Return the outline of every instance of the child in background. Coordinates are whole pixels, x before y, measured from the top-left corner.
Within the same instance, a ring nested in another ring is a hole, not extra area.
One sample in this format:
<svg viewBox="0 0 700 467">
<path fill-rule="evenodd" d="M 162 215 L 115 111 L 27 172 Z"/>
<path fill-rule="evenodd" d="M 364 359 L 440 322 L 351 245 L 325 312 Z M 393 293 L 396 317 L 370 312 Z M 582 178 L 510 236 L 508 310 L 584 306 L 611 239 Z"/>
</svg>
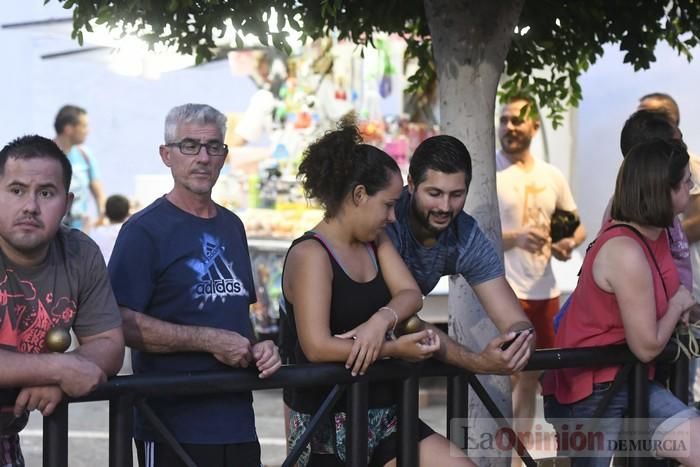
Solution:
<svg viewBox="0 0 700 467">
<path fill-rule="evenodd" d="M 109 225 L 101 225 L 95 228 L 90 234 L 91 238 L 97 243 L 104 257 L 106 263 L 109 261 L 117 236 L 122 225 L 129 216 L 130 206 L 129 199 L 122 195 L 116 194 L 109 197 L 106 202 L 105 209 L 105 214 L 109 222 Z"/>
</svg>

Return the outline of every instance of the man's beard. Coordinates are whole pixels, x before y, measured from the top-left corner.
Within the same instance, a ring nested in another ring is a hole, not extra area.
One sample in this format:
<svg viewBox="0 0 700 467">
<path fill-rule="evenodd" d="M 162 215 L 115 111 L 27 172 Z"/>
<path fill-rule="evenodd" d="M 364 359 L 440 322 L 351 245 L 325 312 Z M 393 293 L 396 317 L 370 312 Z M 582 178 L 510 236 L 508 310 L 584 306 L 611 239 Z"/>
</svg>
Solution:
<svg viewBox="0 0 700 467">
<path fill-rule="evenodd" d="M 520 153 L 526 150 L 530 147 L 531 142 L 531 138 L 528 138 L 522 135 L 512 136 L 506 135 L 500 139 L 501 147 L 502 151 L 507 154 L 516 153 Z M 510 140 L 511 144 L 507 144 L 503 141 L 507 139 Z"/>
<path fill-rule="evenodd" d="M 434 234 L 439 234 L 446 230 L 449 226 L 452 221 L 454 216 L 452 212 L 430 211 L 425 215 L 422 214 L 417 205 L 415 198 L 411 199 L 411 209 L 413 213 L 413 216 L 421 227 L 430 232 Z M 444 228 L 436 227 L 430 223 L 430 219 L 431 212 L 437 214 L 445 214 L 449 215 L 449 221 Z"/>
</svg>

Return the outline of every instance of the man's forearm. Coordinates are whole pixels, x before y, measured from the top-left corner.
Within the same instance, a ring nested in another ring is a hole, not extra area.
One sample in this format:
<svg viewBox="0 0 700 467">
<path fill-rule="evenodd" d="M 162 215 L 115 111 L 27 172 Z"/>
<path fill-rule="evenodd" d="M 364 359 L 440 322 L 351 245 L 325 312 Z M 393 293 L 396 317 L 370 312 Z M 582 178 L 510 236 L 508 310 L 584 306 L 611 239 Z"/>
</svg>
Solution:
<svg viewBox="0 0 700 467">
<path fill-rule="evenodd" d="M 480 355 L 471 351 L 450 337 L 437 327 L 431 324 L 426 324 L 426 326 L 434 331 L 438 336 L 440 340 L 440 349 L 435 357 L 442 361 L 451 365 L 456 366 L 475 373 L 479 373 L 481 369 L 480 362 L 481 358 Z"/>
<path fill-rule="evenodd" d="M 130 347 L 149 352 L 158 353 L 187 352 L 209 352 L 207 345 L 209 328 L 198 326 L 182 325 L 166 322 L 129 309 L 121 308 L 124 325 L 124 332 L 126 344 Z"/>
<path fill-rule="evenodd" d="M 124 351 L 124 341 L 122 329 L 123 328 L 119 327 L 103 333 L 95 337 L 81 339 L 80 345 L 76 348 L 75 353 L 89 360 L 95 364 L 108 376 L 112 376 L 118 373 L 123 363 Z"/>
<path fill-rule="evenodd" d="M 517 242 L 518 232 L 516 231 L 503 231 L 502 234 L 502 246 L 504 251 L 506 251 L 514 248 L 517 246 Z"/>
<path fill-rule="evenodd" d="M 57 384 L 60 380 L 61 365 L 60 362 L 61 355 L 53 354 L 26 354 L 4 350 L 0 350 L 0 364 L 3 368 L 0 372 L 0 387 L 18 387 L 42 385 L 52 385 Z"/>
<path fill-rule="evenodd" d="M 587 234 L 585 227 L 581 224 L 575 229 L 573 237 L 575 244 L 574 248 L 578 247 L 580 245 L 585 241 Z"/>
</svg>

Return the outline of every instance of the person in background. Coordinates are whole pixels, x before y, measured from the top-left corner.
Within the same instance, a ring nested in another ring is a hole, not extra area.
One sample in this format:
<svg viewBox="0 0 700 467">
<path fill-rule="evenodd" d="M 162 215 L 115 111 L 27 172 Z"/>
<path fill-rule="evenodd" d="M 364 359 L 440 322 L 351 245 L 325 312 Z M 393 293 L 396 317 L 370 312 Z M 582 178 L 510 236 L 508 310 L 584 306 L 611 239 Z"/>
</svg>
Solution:
<svg viewBox="0 0 700 467">
<path fill-rule="evenodd" d="M 635 145 L 647 142 L 654 139 L 673 140 L 682 141 L 682 135 L 666 113 L 653 110 L 640 109 L 633 114 L 626 120 L 620 135 L 620 150 L 623 158 Z M 672 225 L 665 231 L 669 238 L 671 253 L 678 271 L 680 281 L 688 290 L 692 290 L 693 285 L 692 276 L 692 267 L 689 252 L 689 244 L 682 227 L 681 216 L 675 216 Z M 605 228 L 611 219 L 611 211 L 612 197 L 605 211 L 601 225 L 601 230 Z"/>
<path fill-rule="evenodd" d="M 677 233 L 671 246 L 672 252 L 685 245 L 685 250 L 681 253 L 673 254 L 677 264 L 689 257 L 690 263 L 689 267 L 679 269 L 682 281 L 689 289 L 697 300 L 700 296 L 700 157 L 689 150 L 689 164 L 693 186 L 690 191 L 690 200 L 685 210 L 680 216 L 682 228 L 679 232 L 675 222 L 673 230 Z M 664 113 L 680 134 L 680 112 L 678 104 L 668 93 L 655 92 L 640 97 L 638 109 L 645 109 Z M 698 366 L 697 359 L 691 359 L 691 363 L 689 378 L 689 394 L 691 403 L 700 401 L 700 366 Z M 692 275 L 692 287 L 688 286 L 686 278 L 688 273 Z"/>
<path fill-rule="evenodd" d="M 254 172 L 259 170 L 259 164 L 272 156 L 271 152 L 266 150 L 248 150 L 248 146 L 260 144 L 273 137 L 273 133 L 275 129 L 275 117 L 279 103 L 279 92 L 287 76 L 286 65 L 275 50 L 270 48 L 261 50 L 258 54 L 255 68 L 251 76 L 258 88 L 251 97 L 245 111 L 236 122 L 228 122 L 233 125 L 231 135 L 226 139 L 231 149 L 228 161 L 232 171 Z"/>
<path fill-rule="evenodd" d="M 91 238 L 98 244 L 106 262 L 109 261 L 117 237 L 122 225 L 129 216 L 130 210 L 130 204 L 129 199 L 122 195 L 116 194 L 108 197 L 105 206 L 105 215 L 109 223 L 105 225 L 100 225 L 96 227 L 90 233 Z"/>
<path fill-rule="evenodd" d="M 73 169 L 73 176 L 70 190 L 74 196 L 73 203 L 64 221 L 69 227 L 89 232 L 92 227 L 102 222 L 104 212 L 105 196 L 99 176 L 99 168 L 95 157 L 83 145 L 87 137 L 89 128 L 86 109 L 72 105 L 64 105 L 55 116 L 54 126 L 56 133 L 55 142 L 67 156 Z M 96 219 L 90 216 L 90 197 L 94 199 L 97 215 Z"/>
<path fill-rule="evenodd" d="M 130 204 L 129 199 L 122 195 L 117 194 L 109 196 L 105 205 L 105 215 L 109 223 L 104 225 L 98 225 L 90 232 L 90 236 L 98 245 L 106 263 L 109 261 L 119 232 L 123 224 L 130 215 Z M 125 348 L 124 359 L 121 369 L 118 374 L 131 374 L 131 353 L 129 348 Z"/>
<path fill-rule="evenodd" d="M 160 158 L 173 174 L 174 186 L 171 191 L 131 217 L 120 230 L 109 264 L 109 272 L 124 322 L 126 342 L 131 348 L 134 374 L 186 373 L 253 367 L 263 379 L 274 373 L 281 366 L 278 350 L 272 341 L 254 342 L 248 307 L 256 301 L 251 265 L 244 225 L 238 216 L 212 201 L 211 194 L 228 153 L 228 147 L 223 142 L 227 117 L 209 105 L 186 104 L 171 109 L 165 119 L 164 143 L 159 147 Z M 211 467 L 260 466 L 260 446 L 256 432 L 251 391 L 196 396 L 151 398 L 147 402 L 196 465 Z M 138 409 L 135 413 L 134 434 L 140 467 L 177 467 L 185 465 L 174 450 L 162 439 Z"/>
<path fill-rule="evenodd" d="M 689 408 L 668 390 L 654 380 L 655 366 L 651 363 L 666 346 L 677 324 L 688 320 L 688 314 L 697 304 L 687 289 L 681 284 L 665 231 L 687 206 L 691 185 L 687 151 L 682 141 L 656 139 L 633 146 L 626 154 L 618 174 L 611 209 L 612 219 L 600 233 L 586 254 L 577 286 L 573 293 L 568 310 L 561 320 L 555 341 L 556 348 L 577 348 L 626 343 L 639 360 L 649 364 L 649 411 L 648 426 L 654 448 L 645 454 L 649 457 L 667 457 L 689 466 L 700 466 L 700 414 L 695 408 Z M 584 437 L 592 435 L 586 428 L 602 402 L 609 397 L 607 405 L 591 430 L 602 435 L 605 441 L 599 448 L 597 442 L 589 448 L 603 451 L 571 456 L 571 466 L 608 466 L 630 402 L 627 378 L 619 365 L 596 368 L 571 368 L 554 370 L 546 374 L 543 384 L 546 417 L 563 435 L 564 425 L 582 423 Z M 558 449 L 567 451 L 566 443 L 561 443 Z M 619 387 L 612 382 L 621 377 Z"/>
<path fill-rule="evenodd" d="M 335 129 L 339 121 L 354 110 L 353 104 L 342 84 L 343 78 L 334 74 L 334 58 L 332 50 L 332 41 L 322 40 L 319 55 L 312 64 L 312 68 L 318 77 L 318 81 L 316 85 L 312 110 L 318 115 L 317 134 L 322 134 L 327 131 Z"/>
<path fill-rule="evenodd" d="M 584 226 L 580 223 L 573 235 L 552 243 L 550 235 L 551 219 L 556 209 L 573 212 L 577 209 L 572 193 L 564 176 L 556 167 L 535 157 L 531 150 L 531 143 L 540 126 L 534 102 L 529 96 L 516 96 L 503 106 L 500 113 L 498 132 L 501 148 L 496 155 L 497 187 L 503 242 L 506 276 L 530 321 L 534 324 L 537 336 L 537 348 L 552 348 L 554 344 L 553 320 L 560 307 L 559 299 L 560 293 L 552 270 L 551 261 L 552 256 L 561 261 L 570 260 L 572 251 L 584 241 L 586 234 Z M 535 414 L 535 405 L 541 371 L 520 372 L 513 376 L 513 411 L 516 431 L 529 431 Z"/>
<path fill-rule="evenodd" d="M 124 348 L 121 321 L 102 257 L 96 244 L 82 232 L 61 225 L 61 221 L 70 207 L 72 195 L 69 191 L 72 167 L 65 155 L 52 140 L 35 135 L 16 138 L 0 151 L 0 281 L 0 388 L 21 388 L 13 406 L 0 407 L 0 464 L 4 467 L 24 467 L 18 434 L 27 422 L 29 411 L 38 410 L 45 416 L 50 415 L 65 396 L 78 397 L 87 394 L 120 369 Z M 67 353 L 51 353 L 46 342 L 47 336 L 54 328 L 73 329 L 80 345 Z"/>
<path fill-rule="evenodd" d="M 695 297 L 700 297 L 700 157 L 689 151 L 689 164 L 693 186 L 690 192 L 690 200 L 686 209 L 680 216 L 682 229 L 677 232 L 678 241 L 684 241 L 689 248 L 684 257 L 689 257 L 692 270 L 690 272 L 692 279 L 692 287 L 688 285 L 683 274 L 681 278 Z M 680 112 L 677 102 L 668 94 L 656 92 L 643 96 L 639 101 L 639 110 L 649 110 L 663 113 L 680 134 Z M 700 386 L 697 394 L 700 399 Z M 691 272 L 692 271 L 698 271 L 698 275 Z"/>
<path fill-rule="evenodd" d="M 230 142 L 232 147 L 240 146 L 258 141 L 264 135 L 269 135 L 272 129 L 276 100 L 276 95 L 273 88 L 273 78 L 270 73 L 275 57 L 274 53 L 270 50 L 263 50 L 258 57 L 255 70 L 255 80 L 260 87 L 252 96 L 246 110 L 234 130 L 234 135 Z"/>
</svg>

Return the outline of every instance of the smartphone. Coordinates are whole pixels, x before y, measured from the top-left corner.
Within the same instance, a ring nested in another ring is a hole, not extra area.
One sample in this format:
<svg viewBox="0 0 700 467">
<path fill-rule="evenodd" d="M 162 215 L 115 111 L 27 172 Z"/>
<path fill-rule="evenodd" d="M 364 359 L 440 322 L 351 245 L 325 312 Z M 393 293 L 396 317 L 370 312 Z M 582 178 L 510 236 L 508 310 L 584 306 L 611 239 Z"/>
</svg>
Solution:
<svg viewBox="0 0 700 467">
<path fill-rule="evenodd" d="M 528 329 L 517 331 L 515 337 L 512 339 L 506 342 L 501 345 L 501 349 L 504 351 L 508 349 L 519 336 L 523 333 L 531 334 L 533 332 L 533 328 L 528 328 Z"/>
</svg>

